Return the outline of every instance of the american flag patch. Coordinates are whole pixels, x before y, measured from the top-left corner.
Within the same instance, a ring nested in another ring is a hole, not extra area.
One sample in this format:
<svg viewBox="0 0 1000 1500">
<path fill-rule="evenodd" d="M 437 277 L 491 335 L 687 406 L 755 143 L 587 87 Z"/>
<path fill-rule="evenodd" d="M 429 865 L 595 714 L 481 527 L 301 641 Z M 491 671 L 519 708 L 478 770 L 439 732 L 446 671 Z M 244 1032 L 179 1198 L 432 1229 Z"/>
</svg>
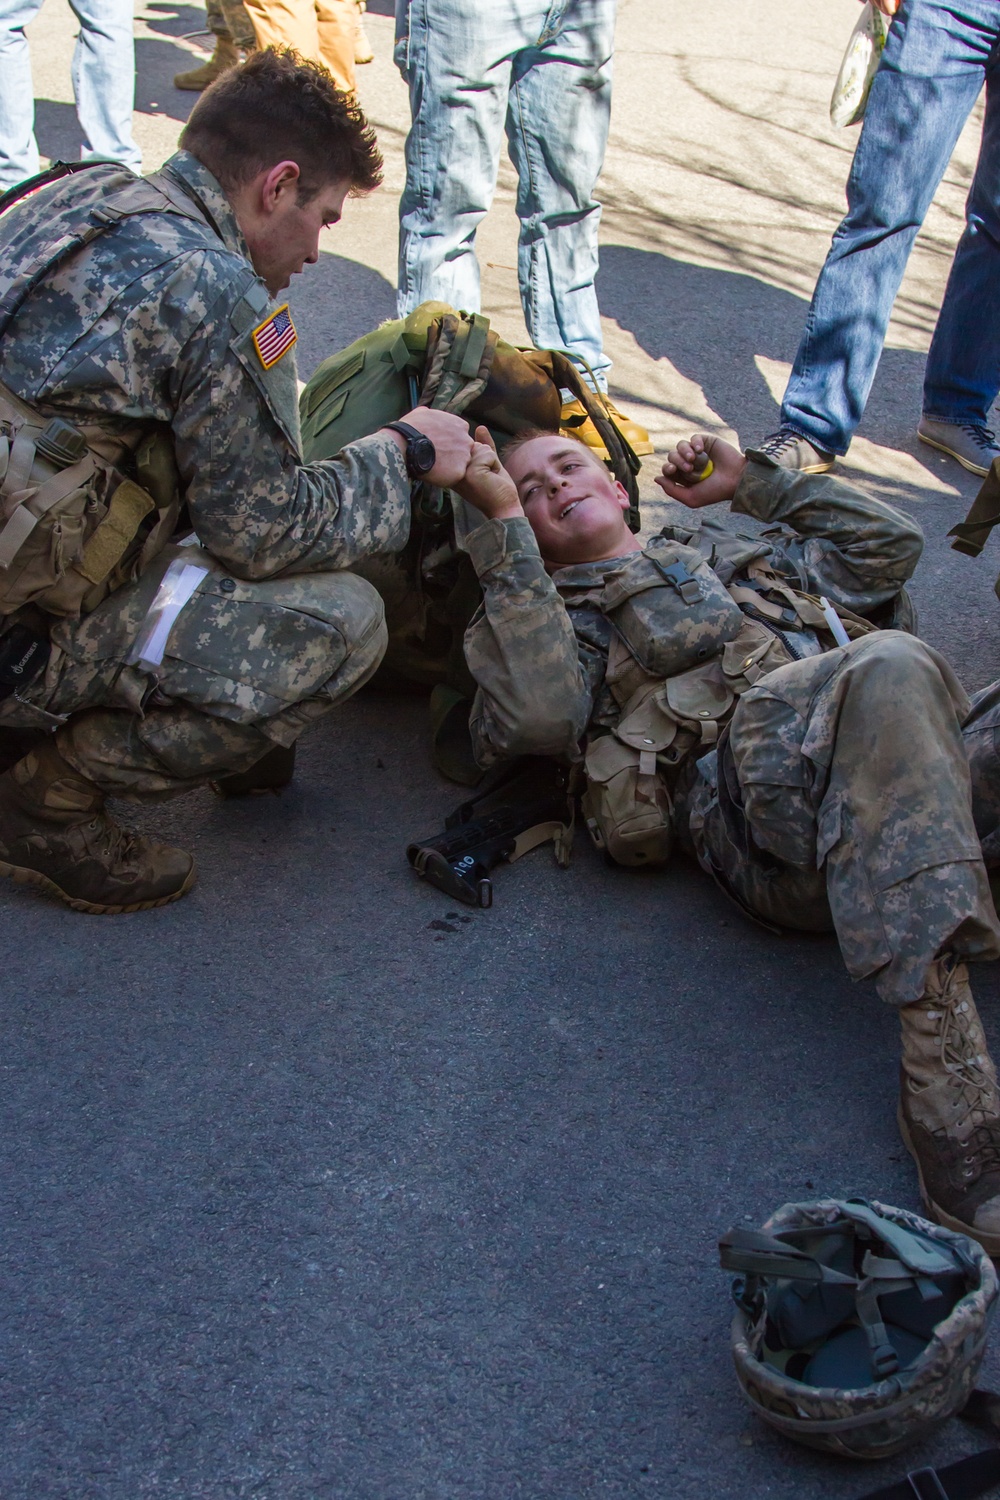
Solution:
<svg viewBox="0 0 1000 1500">
<path fill-rule="evenodd" d="M 297 334 L 289 312 L 288 305 L 285 304 L 274 312 L 267 320 L 254 329 L 252 336 L 259 357 L 264 368 L 268 369 L 278 362 L 297 341 Z"/>
</svg>

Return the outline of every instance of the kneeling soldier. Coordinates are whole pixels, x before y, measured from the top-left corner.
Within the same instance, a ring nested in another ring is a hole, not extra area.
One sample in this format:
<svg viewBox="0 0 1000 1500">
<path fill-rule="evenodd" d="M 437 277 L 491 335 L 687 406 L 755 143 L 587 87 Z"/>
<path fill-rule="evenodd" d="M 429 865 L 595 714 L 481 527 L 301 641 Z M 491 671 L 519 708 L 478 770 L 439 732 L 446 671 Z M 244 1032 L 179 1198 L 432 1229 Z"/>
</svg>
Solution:
<svg viewBox="0 0 1000 1500">
<path fill-rule="evenodd" d="M 409 413 L 410 434 L 383 429 L 323 463 L 301 463 L 292 317 L 276 296 L 317 255 L 320 230 L 338 220 L 347 194 L 367 192 L 381 181 L 381 162 L 373 134 L 358 106 L 337 93 L 324 70 L 267 50 L 220 79 L 197 103 L 174 158 L 148 179 L 104 163 L 37 191 L 0 217 L 0 731 L 49 731 L 0 781 L 0 872 L 92 912 L 135 910 L 176 900 L 195 880 L 191 856 L 123 833 L 102 810 L 106 795 L 158 799 L 249 768 L 356 690 L 377 667 L 387 642 L 381 602 L 370 584 L 343 571 L 370 552 L 398 550 L 407 540 L 414 444 L 422 474 L 444 486 L 463 475 L 472 447 L 465 423 L 440 411 Z"/>
<path fill-rule="evenodd" d="M 506 471 L 485 441 L 478 446 L 460 492 L 487 518 L 466 540 L 485 599 L 466 636 L 466 657 L 479 686 L 472 729 L 481 764 L 524 752 L 582 759 L 587 781 L 583 811 L 596 842 L 623 864 L 662 864 L 676 840 L 748 912 L 780 927 L 835 932 L 852 977 L 874 976 L 881 996 L 900 1008 L 903 1044 L 899 1126 L 918 1167 L 927 1207 L 941 1221 L 1000 1253 L 1000 1107 L 996 1076 L 969 986 L 966 961 L 1000 956 L 1000 933 L 972 813 L 963 727 L 969 701 L 943 657 L 904 631 L 875 625 L 906 623 L 903 586 L 921 555 L 921 533 L 904 515 L 833 478 L 803 476 L 713 439 L 696 438 L 671 455 L 658 482 L 668 496 L 694 509 L 720 501 L 768 525 L 763 535 L 740 535 L 709 519 L 666 529 L 643 548 L 624 523 L 624 493 L 581 443 L 548 435 L 518 440 L 505 451 Z M 714 471 L 693 485 L 707 453 Z"/>
</svg>

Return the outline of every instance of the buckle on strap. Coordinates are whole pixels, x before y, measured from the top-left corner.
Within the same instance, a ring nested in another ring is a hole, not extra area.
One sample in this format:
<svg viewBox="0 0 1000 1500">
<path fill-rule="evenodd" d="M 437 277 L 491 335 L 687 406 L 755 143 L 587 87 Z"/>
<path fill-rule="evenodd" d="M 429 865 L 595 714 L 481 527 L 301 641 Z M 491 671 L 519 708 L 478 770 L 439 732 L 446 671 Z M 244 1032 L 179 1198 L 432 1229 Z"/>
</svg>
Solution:
<svg viewBox="0 0 1000 1500">
<path fill-rule="evenodd" d="M 917 1500 L 950 1500 L 948 1493 L 941 1481 L 937 1470 L 931 1466 L 909 1472 L 906 1478 Z"/>
</svg>

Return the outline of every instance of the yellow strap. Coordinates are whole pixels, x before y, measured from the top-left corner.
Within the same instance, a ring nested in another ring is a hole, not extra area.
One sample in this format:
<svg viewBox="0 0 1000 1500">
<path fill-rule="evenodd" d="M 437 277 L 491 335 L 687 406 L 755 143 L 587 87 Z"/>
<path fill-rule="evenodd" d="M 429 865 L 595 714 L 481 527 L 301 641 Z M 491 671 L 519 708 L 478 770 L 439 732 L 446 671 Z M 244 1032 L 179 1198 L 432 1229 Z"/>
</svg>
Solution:
<svg viewBox="0 0 1000 1500">
<path fill-rule="evenodd" d="M 132 480 L 124 479 L 114 492 L 108 512 L 86 543 L 76 569 L 93 584 L 103 582 L 118 564 L 129 545 L 134 539 L 144 518 L 156 508 L 153 498 Z"/>
</svg>

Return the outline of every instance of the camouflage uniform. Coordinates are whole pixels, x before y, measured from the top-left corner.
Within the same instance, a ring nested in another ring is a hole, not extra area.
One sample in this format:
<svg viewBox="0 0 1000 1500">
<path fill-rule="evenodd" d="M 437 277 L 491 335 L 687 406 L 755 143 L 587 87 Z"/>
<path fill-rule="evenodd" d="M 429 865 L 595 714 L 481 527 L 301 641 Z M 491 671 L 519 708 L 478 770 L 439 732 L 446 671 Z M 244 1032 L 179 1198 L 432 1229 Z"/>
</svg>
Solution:
<svg viewBox="0 0 1000 1500">
<path fill-rule="evenodd" d="M 646 773 L 668 792 L 674 835 L 747 911 L 780 927 L 836 931 L 851 975 L 876 975 L 882 997 L 903 1006 L 921 997 L 929 964 L 943 944 L 965 959 L 1000 957 L 1000 935 L 971 813 L 969 775 L 961 729 L 969 701 L 941 656 L 898 629 L 863 632 L 846 647 L 829 649 L 821 631 L 763 624 L 752 607 L 754 570 L 764 568 L 797 591 L 827 596 L 842 613 L 882 619 L 921 555 L 921 533 L 904 515 L 831 477 L 807 476 L 758 461 L 748 463 L 732 508 L 768 524 L 763 536 L 736 535 L 710 518 L 667 530 L 637 555 L 545 572 L 528 520 L 488 521 L 466 539 L 485 599 L 465 638 L 468 663 L 479 685 L 472 729 L 481 764 L 518 752 L 580 756 L 579 741 L 587 734 L 587 763 L 648 744 Z M 678 591 L 653 575 L 684 558 Z M 752 606 L 728 619 L 719 586 Z M 714 618 L 698 616 L 714 589 L 719 601 Z"/>
<path fill-rule="evenodd" d="M 0 727 L 53 727 L 71 720 L 59 743 L 70 764 L 105 790 L 149 796 L 183 790 L 228 769 L 245 769 L 275 743 L 285 744 L 373 672 L 385 649 L 384 611 L 374 588 L 345 570 L 371 550 L 398 551 L 408 536 L 410 483 L 395 439 L 378 433 L 351 445 L 335 458 L 310 464 L 301 461 L 295 364 L 291 351 L 265 369 L 252 334 L 276 309 L 255 272 L 231 206 L 213 176 L 192 157 L 181 151 L 154 178 L 136 179 L 116 168 L 97 168 L 35 195 L 0 218 L 0 294 L 30 272 L 60 238 L 117 202 L 129 214 L 48 272 L 22 305 L 0 347 L 0 381 L 45 413 L 63 415 L 125 450 L 149 430 L 169 431 L 188 517 L 198 544 L 180 554 L 210 571 L 172 629 L 162 667 L 154 674 L 124 664 L 175 547 L 160 552 L 146 569 L 87 616 L 53 624 L 51 657 L 43 677 L 0 704 Z"/>
<path fill-rule="evenodd" d="M 231 41 L 242 50 L 249 51 L 256 49 L 256 38 L 252 22 L 242 0 L 207 0 L 207 28 L 212 35 Z"/>
</svg>

